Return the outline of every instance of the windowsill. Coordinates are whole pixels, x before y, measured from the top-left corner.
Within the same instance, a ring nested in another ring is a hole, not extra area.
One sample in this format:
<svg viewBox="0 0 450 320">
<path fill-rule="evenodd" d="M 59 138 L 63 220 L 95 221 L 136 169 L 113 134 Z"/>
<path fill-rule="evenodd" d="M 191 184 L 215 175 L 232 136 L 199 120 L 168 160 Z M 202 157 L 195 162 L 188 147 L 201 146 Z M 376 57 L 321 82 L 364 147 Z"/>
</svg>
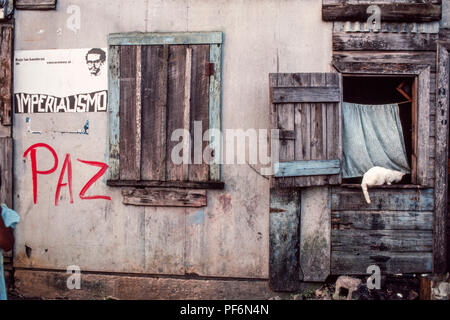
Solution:
<svg viewBox="0 0 450 320">
<path fill-rule="evenodd" d="M 430 187 L 412 184 L 393 184 L 391 185 L 384 185 L 369 187 L 369 189 L 379 188 L 382 189 L 426 189 Z M 339 186 L 346 188 L 356 188 L 360 189 L 362 185 L 358 184 L 342 184 Z"/>
<path fill-rule="evenodd" d="M 107 185 L 111 187 L 147 187 L 170 188 L 175 188 L 198 189 L 224 189 L 224 182 L 220 181 L 206 181 L 202 182 L 192 181 L 169 181 L 147 180 L 138 180 L 140 181 L 132 180 L 108 180 Z"/>
</svg>

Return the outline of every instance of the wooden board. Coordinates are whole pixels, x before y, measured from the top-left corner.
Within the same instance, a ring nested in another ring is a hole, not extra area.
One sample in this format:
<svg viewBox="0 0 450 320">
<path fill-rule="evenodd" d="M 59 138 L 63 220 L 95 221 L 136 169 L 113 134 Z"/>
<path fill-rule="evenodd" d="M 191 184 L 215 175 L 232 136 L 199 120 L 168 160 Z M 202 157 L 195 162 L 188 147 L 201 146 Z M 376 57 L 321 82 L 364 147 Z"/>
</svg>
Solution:
<svg viewBox="0 0 450 320">
<path fill-rule="evenodd" d="M 372 211 L 333 211 L 331 215 L 332 230 L 348 230 L 352 229 L 359 230 L 411 230 L 432 231 L 433 227 L 433 211 L 383 211 L 376 210 Z"/>
<path fill-rule="evenodd" d="M 317 102 L 340 102 L 340 91 L 339 87 L 330 87 L 332 88 L 324 87 L 292 87 L 288 88 L 282 87 L 273 87 L 272 90 L 272 99 L 273 103 L 299 103 L 306 102 L 310 103 Z"/>
<path fill-rule="evenodd" d="M 300 205 L 300 191 L 291 189 L 271 189 L 270 194 L 270 229 L 269 246 L 270 250 L 269 255 L 269 284 L 271 289 L 275 291 L 297 291 L 300 287 L 300 282 L 303 278 L 299 265 L 299 248 L 300 236 L 299 232 L 301 208 Z"/>
<path fill-rule="evenodd" d="M 367 267 L 374 265 L 380 267 L 382 274 L 415 273 L 428 273 L 432 271 L 432 252 L 414 252 L 402 253 L 382 252 L 384 253 L 366 251 L 356 255 L 355 253 L 332 251 L 331 260 L 331 270 L 332 274 L 337 275 L 348 274 L 353 275 L 367 275 Z"/>
<path fill-rule="evenodd" d="M 107 183 L 108 186 L 121 187 L 133 187 L 131 186 L 139 187 L 153 187 L 176 188 L 180 188 L 203 189 L 224 189 L 224 182 L 220 181 L 199 181 L 195 182 L 187 181 L 171 181 L 149 180 L 108 180 Z"/>
<path fill-rule="evenodd" d="M 137 133 L 136 116 L 136 75 L 137 71 L 136 66 L 136 58 L 137 46 L 122 46 L 120 49 L 120 136 L 120 179 L 127 180 L 139 179 L 139 169 L 136 162 L 137 153 L 136 142 Z"/>
<path fill-rule="evenodd" d="M 437 93 L 436 131 L 435 164 L 435 207 L 433 255 L 433 269 L 434 273 L 443 273 L 447 271 L 447 252 L 448 248 L 447 237 L 447 222 L 448 181 L 448 140 L 449 130 L 448 126 L 449 116 L 449 56 L 446 48 L 442 46 L 438 46 L 438 70 Z"/>
<path fill-rule="evenodd" d="M 168 59 L 168 46 L 144 46 L 142 54 L 143 59 L 142 64 L 143 69 L 142 74 L 142 132 L 141 136 L 142 140 L 141 165 L 141 180 L 166 180 L 166 141 L 167 101 L 167 81 Z"/>
<path fill-rule="evenodd" d="M 166 155 L 167 180 L 172 181 L 183 181 L 183 164 L 176 164 L 172 161 L 171 154 L 174 147 L 180 143 L 180 141 L 170 141 L 174 130 L 179 129 L 186 129 L 184 121 L 184 104 L 186 61 L 186 46 L 182 45 L 169 46 L 168 79 L 167 113 L 167 127 L 166 146 L 167 144 Z"/>
<path fill-rule="evenodd" d="M 275 164 L 275 177 L 287 177 L 304 176 L 327 175 L 335 175 L 340 173 L 341 167 L 339 158 L 334 160 L 317 160 L 281 162 Z"/>
<path fill-rule="evenodd" d="M 432 188 L 425 189 L 421 189 L 369 188 L 370 197 L 372 201 L 371 204 L 367 204 L 362 193 L 361 189 L 351 189 L 347 188 L 333 187 L 332 192 L 332 200 L 331 205 L 332 211 L 365 211 L 382 210 L 405 211 L 434 211 L 434 192 Z"/>
<path fill-rule="evenodd" d="M 108 53 L 108 66 L 109 70 L 108 77 L 108 116 L 109 138 L 109 144 L 108 155 L 109 165 L 108 176 L 109 180 L 120 180 L 120 46 L 110 46 Z"/>
<path fill-rule="evenodd" d="M 439 21 L 441 18 L 441 2 L 437 0 L 429 1 L 416 1 L 412 0 L 406 1 L 404 0 L 400 1 L 390 0 L 392 1 L 380 0 L 376 1 L 334 0 L 323 0 L 322 9 L 322 19 L 325 21 L 366 21 L 372 13 L 367 13 L 367 9 L 370 5 L 374 4 L 378 5 L 381 11 L 380 17 L 381 21 L 412 22 L 420 22 Z"/>
<path fill-rule="evenodd" d="M 333 252 L 363 253 L 367 251 L 374 253 L 385 254 L 391 252 L 398 252 L 402 253 L 411 252 L 432 252 L 433 235 L 431 230 L 362 230 L 348 229 L 346 230 L 332 230 L 331 234 L 332 246 Z"/>
<path fill-rule="evenodd" d="M 23 10 L 49 10 L 56 9 L 57 0 L 15 0 L 15 5 L 16 9 Z"/>
<path fill-rule="evenodd" d="M 333 32 L 333 50 L 336 51 L 415 51 L 435 51 L 438 38 L 438 34 L 429 34 L 421 33 L 417 34 L 399 33 L 372 33 Z"/>
<path fill-rule="evenodd" d="M 190 123 L 192 164 L 189 167 L 189 181 L 209 181 L 209 165 L 203 160 L 203 151 L 208 145 L 208 141 L 203 141 L 203 136 L 209 127 L 209 100 L 210 78 L 210 45 L 191 45 L 192 51 L 192 64 L 191 87 L 191 102 Z M 201 128 L 196 127 L 201 123 Z M 194 132 L 198 128 L 198 132 Z"/>
<path fill-rule="evenodd" d="M 12 177 L 13 163 L 12 161 L 13 157 L 13 142 L 11 137 L 0 137 L 0 203 L 5 203 L 9 208 L 13 208 L 13 175 Z"/>
<path fill-rule="evenodd" d="M 10 126 L 12 122 L 11 120 L 12 100 L 12 70 L 13 48 L 13 43 L 14 31 L 12 23 L 0 23 L 0 96 L 0 116 L 1 124 L 5 126 Z"/>
<path fill-rule="evenodd" d="M 199 207 L 206 206 L 207 202 L 206 190 L 191 189 L 147 188 L 126 188 L 122 189 L 123 203 L 128 205 L 149 206 L 183 207 Z"/>
</svg>

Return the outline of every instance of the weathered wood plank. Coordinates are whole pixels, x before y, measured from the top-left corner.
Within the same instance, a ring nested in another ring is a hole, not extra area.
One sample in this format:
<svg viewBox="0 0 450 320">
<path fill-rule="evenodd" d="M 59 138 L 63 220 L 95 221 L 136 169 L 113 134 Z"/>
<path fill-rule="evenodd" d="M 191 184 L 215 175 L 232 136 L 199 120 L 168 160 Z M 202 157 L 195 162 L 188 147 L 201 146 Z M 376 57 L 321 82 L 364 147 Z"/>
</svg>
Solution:
<svg viewBox="0 0 450 320">
<path fill-rule="evenodd" d="M 15 0 L 15 5 L 16 9 L 23 10 L 52 10 L 56 9 L 57 1 L 58 0 Z"/>
<path fill-rule="evenodd" d="M 5 126 L 10 126 L 12 122 L 11 120 L 12 104 L 12 70 L 13 48 L 13 42 L 14 32 L 13 25 L 9 23 L 3 24 L 0 24 L 0 59 L 1 69 L 0 76 L 0 116 L 1 124 Z"/>
<path fill-rule="evenodd" d="M 432 252 L 433 235 L 432 230 L 356 230 L 351 229 L 347 230 L 331 230 L 331 244 L 333 252 L 363 253 L 367 251 L 383 253 L 388 252 Z"/>
<path fill-rule="evenodd" d="M 13 177 L 12 173 L 13 167 L 13 141 L 11 137 L 0 137 L 0 203 L 4 203 L 10 208 L 12 208 L 13 202 Z"/>
<path fill-rule="evenodd" d="M 142 135 L 141 179 L 146 180 L 166 180 L 166 121 L 167 115 L 166 111 L 167 95 L 168 46 L 143 46 L 143 64 L 142 93 L 143 97 L 142 102 Z"/>
<path fill-rule="evenodd" d="M 127 180 L 140 179 L 140 173 L 136 164 L 137 155 L 136 144 L 137 131 L 136 120 L 136 75 L 137 71 L 136 66 L 136 58 L 137 46 L 122 46 L 120 49 L 120 136 L 120 179 Z"/>
<path fill-rule="evenodd" d="M 118 180 L 120 177 L 120 46 L 110 46 L 108 54 L 109 77 L 108 82 L 108 102 L 109 138 L 109 152 L 108 156 L 109 166 L 109 180 Z"/>
<path fill-rule="evenodd" d="M 374 63 L 383 63 L 406 64 L 426 65 L 430 66 L 430 71 L 432 74 L 436 72 L 436 53 L 432 51 L 424 51 L 416 52 L 412 51 L 406 52 L 407 51 L 393 52 L 383 52 L 361 51 L 335 51 L 333 54 L 333 62 L 349 63 L 358 62 L 365 63 L 369 62 Z"/>
<path fill-rule="evenodd" d="M 296 137 L 295 146 L 295 160 L 311 160 L 311 128 L 310 124 L 311 110 L 311 104 L 307 103 L 302 103 L 300 104 L 295 104 L 295 120 L 294 118 L 295 126 Z M 309 73 L 299 74 L 298 77 L 294 77 L 294 84 L 297 86 L 311 86 L 311 81 L 312 75 Z M 311 185 L 311 177 L 295 177 L 295 185 L 307 186 Z"/>
<path fill-rule="evenodd" d="M 436 126 L 435 165 L 435 205 L 434 230 L 433 255 L 433 273 L 443 273 L 447 271 L 447 251 L 448 247 L 447 240 L 447 222 L 448 182 L 448 140 L 449 130 L 448 126 L 449 114 L 449 57 L 446 47 L 438 46 L 438 65 L 437 98 Z"/>
<path fill-rule="evenodd" d="M 348 229 L 359 230 L 414 230 L 431 231 L 433 228 L 433 211 L 380 211 L 333 211 L 331 214 L 332 229 L 337 230 L 344 230 Z"/>
<path fill-rule="evenodd" d="M 132 32 L 130 33 L 114 33 L 108 35 L 108 43 L 111 45 L 173 45 L 206 44 L 221 44 L 223 41 L 223 32 L 186 32 L 164 33 L 148 33 Z"/>
<path fill-rule="evenodd" d="M 283 104 L 277 105 L 278 123 L 278 128 L 282 131 L 286 131 L 295 130 L 294 107 L 294 103 L 287 103 Z M 295 158 L 295 141 L 291 140 L 280 140 L 279 149 L 279 158 L 280 162 L 285 161 L 293 161 Z M 293 78 L 292 74 L 283 74 L 278 74 L 278 86 L 286 86 L 293 87 Z M 295 179 L 279 177 L 278 185 L 285 187 L 295 186 Z M 275 164 L 273 169 L 277 170 L 277 164 Z"/>
<path fill-rule="evenodd" d="M 126 188 L 122 190 L 123 202 L 124 204 L 141 206 L 153 206 L 176 207 L 202 207 L 207 205 L 207 195 L 206 190 L 196 189 L 186 189 L 164 188 Z"/>
<path fill-rule="evenodd" d="M 305 160 L 284 162 L 280 162 L 275 164 L 275 177 L 285 177 L 306 176 L 329 175 L 335 175 L 339 173 L 341 169 L 340 161 L 338 158 L 333 160 Z"/>
<path fill-rule="evenodd" d="M 367 204 L 362 193 L 361 189 L 355 189 L 335 187 L 332 190 L 332 200 L 331 205 L 332 211 L 358 211 L 377 210 L 410 211 L 434 211 L 434 192 L 432 188 L 422 189 L 406 189 L 384 188 L 369 188 L 369 193 L 372 201 L 371 204 Z"/>
<path fill-rule="evenodd" d="M 174 163 L 172 156 L 173 148 L 179 144 L 182 140 L 172 141 L 171 137 L 175 130 L 180 129 L 184 129 L 184 115 L 185 83 L 186 61 L 186 45 L 171 45 L 169 49 L 168 76 L 168 86 L 167 109 L 168 118 L 167 123 L 167 149 L 166 158 L 167 180 L 172 181 L 183 181 L 183 163 Z M 178 156 L 183 156 L 182 151 L 181 150 Z"/>
<path fill-rule="evenodd" d="M 373 265 L 380 267 L 382 274 L 415 273 L 428 273 L 432 271 L 432 252 L 414 252 L 402 253 L 371 251 L 365 250 L 364 252 L 352 253 L 348 252 L 332 251 L 331 258 L 331 273 L 335 275 L 347 274 L 356 275 L 360 275 L 367 274 L 367 267 Z"/>
<path fill-rule="evenodd" d="M 272 103 L 300 103 L 305 102 L 309 103 L 320 102 L 340 102 L 340 91 L 339 87 L 274 87 L 272 91 L 273 94 L 272 99 Z"/>
<path fill-rule="evenodd" d="M 334 0 L 336 1 L 323 1 L 322 10 L 322 19 L 325 21 L 366 21 L 370 17 L 371 13 L 367 13 L 367 8 L 373 4 L 377 4 L 381 11 L 380 21 L 413 22 L 422 22 L 439 21 L 441 18 L 441 3 L 423 2 L 406 2 L 388 3 L 381 1 L 376 1 L 352 3 L 347 1 Z"/>
<path fill-rule="evenodd" d="M 326 148 L 326 122 L 324 123 L 326 113 L 324 114 L 324 107 L 323 103 L 311 103 L 311 116 L 310 120 L 311 132 L 311 160 L 323 160 L 327 159 Z M 311 86 L 316 87 L 326 86 L 326 73 L 316 73 L 311 76 Z M 311 176 L 311 185 L 324 185 L 328 184 L 327 177 L 322 175 L 320 176 Z M 333 91 L 337 88 L 337 101 L 340 101 L 340 89 L 335 87 L 329 89 Z M 334 172 L 338 173 L 335 168 Z"/>
<path fill-rule="evenodd" d="M 362 62 L 344 62 L 337 60 L 333 61 L 333 65 L 339 72 L 346 73 L 368 74 L 370 73 L 384 75 L 418 75 L 426 68 L 430 67 L 427 65 L 421 65 L 405 63 L 384 63 Z"/>
<path fill-rule="evenodd" d="M 423 33 L 417 34 L 391 33 L 389 34 L 383 33 L 359 33 L 333 32 L 333 51 L 350 51 L 348 50 L 362 51 L 435 51 L 438 38 L 438 34 L 427 34 Z"/>
<path fill-rule="evenodd" d="M 429 148 L 429 136 L 430 128 L 429 130 L 430 105 L 429 101 L 430 89 L 430 68 L 428 67 L 423 69 L 418 76 L 417 113 L 417 128 L 418 132 L 417 137 L 417 146 L 416 150 L 417 160 L 417 183 L 424 186 L 432 186 L 428 180 L 428 176 Z"/>
<path fill-rule="evenodd" d="M 220 138 L 221 126 L 221 79 L 222 69 L 221 65 L 222 59 L 222 48 L 221 44 L 210 44 L 210 62 L 213 67 L 213 72 L 210 76 L 209 83 L 210 83 L 209 90 L 209 127 L 210 131 L 209 140 L 210 145 L 214 152 L 213 157 L 210 163 L 209 172 L 211 182 L 212 181 L 221 181 L 221 167 L 220 163 L 222 158 L 221 151 L 222 142 Z"/>
<path fill-rule="evenodd" d="M 192 144 L 190 140 L 191 124 L 191 95 L 192 61 L 192 48 L 187 46 L 185 49 L 186 50 L 185 59 L 184 86 L 183 109 L 182 108 L 183 116 L 183 127 L 187 135 L 183 140 L 183 154 L 182 177 L 183 181 L 189 180 L 189 171 L 191 160 L 191 146 Z M 189 153 L 186 156 L 185 152 Z"/>
<path fill-rule="evenodd" d="M 209 165 L 203 160 L 203 151 L 208 147 L 208 141 L 202 141 L 203 134 L 209 129 L 209 97 L 210 77 L 209 73 L 210 49 L 210 45 L 192 45 L 192 75 L 191 98 L 191 117 L 190 121 L 191 145 L 191 149 L 193 156 L 192 163 L 189 167 L 189 181 L 205 181 L 209 180 Z"/>
<path fill-rule="evenodd" d="M 330 274 L 331 242 L 331 212 L 330 207 L 331 195 L 329 186 L 321 187 L 305 188 L 301 190 L 301 211 L 300 234 L 301 239 L 300 244 L 300 264 L 304 281 L 324 282 Z"/>
<path fill-rule="evenodd" d="M 204 182 L 200 181 L 196 182 L 182 181 L 171 181 L 149 180 L 108 180 L 107 183 L 108 186 L 119 187 L 154 187 L 177 188 L 205 189 L 224 189 L 224 182 L 218 181 L 208 181 Z"/>
<path fill-rule="evenodd" d="M 300 191 L 289 189 L 271 189 L 270 194 L 270 226 L 269 231 L 270 235 L 269 240 L 269 284 L 271 289 L 275 291 L 297 291 L 300 287 L 300 281 L 304 278 L 299 266 L 299 246 L 300 238 L 299 229 L 301 209 L 300 204 Z"/>
</svg>

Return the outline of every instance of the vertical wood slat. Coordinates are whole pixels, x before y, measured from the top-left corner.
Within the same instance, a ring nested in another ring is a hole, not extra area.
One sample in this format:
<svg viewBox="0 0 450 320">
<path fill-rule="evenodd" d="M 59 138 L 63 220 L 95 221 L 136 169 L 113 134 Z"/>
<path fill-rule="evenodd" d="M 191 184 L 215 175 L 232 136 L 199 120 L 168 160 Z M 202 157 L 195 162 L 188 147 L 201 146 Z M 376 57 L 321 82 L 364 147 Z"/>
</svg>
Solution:
<svg viewBox="0 0 450 320">
<path fill-rule="evenodd" d="M 340 159 L 342 152 L 342 136 L 340 133 L 341 131 L 342 122 L 340 103 L 330 103 L 326 105 L 326 153 L 328 159 Z M 342 87 L 341 82 L 342 77 L 338 74 L 326 74 L 326 81 L 327 85 L 334 85 Z M 328 177 L 330 185 L 340 184 L 341 182 L 342 172 L 338 175 Z M 341 92 L 341 101 L 342 99 L 342 90 Z"/>
<path fill-rule="evenodd" d="M 425 186 L 429 186 L 428 172 L 429 152 L 429 127 L 430 105 L 429 101 L 430 87 L 430 67 L 426 67 L 420 72 L 418 79 L 418 110 L 417 125 L 417 129 L 420 134 L 417 135 L 417 179 L 419 184 Z"/>
<path fill-rule="evenodd" d="M 1 137 L 0 140 L 0 203 L 4 203 L 10 208 L 12 208 L 13 204 L 12 188 L 13 182 L 12 170 L 13 166 L 12 160 L 13 154 L 13 141 L 11 137 Z"/>
<path fill-rule="evenodd" d="M 186 46 L 185 74 L 184 75 L 184 88 L 183 111 L 183 126 L 184 130 L 190 133 L 191 125 L 191 95 L 192 61 L 192 48 Z M 190 159 L 191 146 L 190 139 L 190 134 L 183 139 L 183 153 L 187 151 L 190 153 L 187 157 L 184 153 L 183 156 L 183 180 L 189 180 L 189 166 L 190 160 L 186 164 L 186 160 Z"/>
<path fill-rule="evenodd" d="M 169 47 L 168 76 L 168 86 L 167 109 L 168 118 L 167 123 L 167 143 L 166 158 L 167 180 L 172 181 L 183 181 L 183 164 L 176 164 L 172 161 L 171 154 L 174 147 L 180 143 L 180 141 L 171 141 L 171 136 L 175 129 L 184 129 L 184 115 L 185 83 L 186 61 L 186 46 L 182 45 L 173 45 Z"/>
<path fill-rule="evenodd" d="M 301 104 L 295 104 L 295 113 L 294 118 L 296 139 L 295 140 L 295 160 L 311 160 L 311 144 L 309 143 L 311 135 L 311 128 L 309 124 L 311 105 L 307 103 Z M 302 74 L 297 77 L 295 82 L 296 86 L 311 86 L 311 74 Z M 296 184 L 307 186 L 311 185 L 311 177 L 296 177 L 295 180 Z"/>
<path fill-rule="evenodd" d="M 143 46 L 143 51 L 142 55 L 143 59 L 142 66 L 143 70 L 142 87 L 142 124 L 141 169 L 141 179 L 146 180 L 155 180 L 166 181 L 166 148 L 167 96 L 168 45 L 163 46 Z"/>
<path fill-rule="evenodd" d="M 214 152 L 214 158 L 209 167 L 210 170 L 209 175 L 211 181 L 221 181 L 221 168 L 220 164 L 222 156 L 222 144 L 219 136 L 214 135 L 214 131 L 221 130 L 221 67 L 222 53 L 221 44 L 210 44 L 210 63 L 212 63 L 214 67 L 213 74 L 210 75 L 209 98 L 209 111 L 210 145 Z"/>
<path fill-rule="evenodd" d="M 135 91 L 136 99 L 136 142 L 135 146 L 136 150 L 136 156 L 135 160 L 136 172 L 135 176 L 136 176 L 138 180 L 141 176 L 141 152 L 142 154 L 141 145 L 141 140 L 142 108 L 142 46 L 138 45 L 140 46 L 136 46 L 136 93 Z"/>
<path fill-rule="evenodd" d="M 209 127 L 209 99 L 210 77 L 209 73 L 210 49 L 210 45 L 196 45 L 191 46 L 192 50 L 191 103 L 191 149 L 193 156 L 191 165 L 189 167 L 189 181 L 209 181 L 209 165 L 203 160 L 203 151 L 208 145 L 208 141 L 203 141 L 203 136 Z M 196 128 L 194 126 L 196 122 L 201 122 L 202 130 L 195 133 Z"/>
<path fill-rule="evenodd" d="M 449 94 L 449 56 L 447 50 L 442 46 L 438 46 L 438 55 L 437 68 L 438 72 L 436 106 L 436 127 L 435 181 L 435 187 L 434 192 L 435 202 L 433 248 L 433 273 L 443 273 L 447 271 L 447 251 L 448 247 L 447 238 L 447 218 L 448 174 L 448 146 Z"/>
<path fill-rule="evenodd" d="M 110 46 L 108 54 L 109 61 L 108 98 L 109 104 L 108 108 L 109 126 L 109 171 L 109 180 L 120 180 L 120 46 Z"/>
<path fill-rule="evenodd" d="M 314 160 L 326 159 L 326 150 L 323 149 L 326 148 L 326 144 L 323 143 L 323 138 L 327 138 L 323 131 L 327 129 L 323 125 L 323 120 L 324 114 L 323 103 L 314 103 L 311 108 L 311 119 L 310 123 L 311 127 L 311 159 Z M 326 86 L 325 74 L 316 74 L 312 76 L 311 82 L 311 86 Z M 327 183 L 327 177 L 323 176 L 315 176 L 311 178 L 315 185 L 323 185 Z"/>
<path fill-rule="evenodd" d="M 137 67 L 136 62 L 137 50 L 137 46 L 121 46 L 120 49 L 120 130 L 121 134 L 120 143 L 120 180 L 138 180 L 140 177 L 140 173 L 136 165 L 137 153 L 136 147 L 137 143 L 137 134 L 136 117 L 137 109 L 136 105 Z"/>
<path fill-rule="evenodd" d="M 287 103 L 285 104 L 281 104 L 277 106 L 278 122 L 278 128 L 281 130 L 295 130 L 294 113 L 294 103 Z M 295 147 L 294 140 L 280 138 L 279 151 L 279 162 L 294 161 L 295 159 Z M 278 85 L 281 87 L 293 87 L 293 81 L 292 74 L 278 74 Z M 278 178 L 280 183 L 285 187 L 289 187 L 294 186 L 294 178 Z"/>
<path fill-rule="evenodd" d="M 10 24 L 0 24 L 0 62 L 1 66 L 0 77 L 0 114 L 1 124 L 5 126 L 10 126 L 12 122 L 11 123 L 12 97 L 12 67 L 13 45 L 13 26 Z"/>
</svg>

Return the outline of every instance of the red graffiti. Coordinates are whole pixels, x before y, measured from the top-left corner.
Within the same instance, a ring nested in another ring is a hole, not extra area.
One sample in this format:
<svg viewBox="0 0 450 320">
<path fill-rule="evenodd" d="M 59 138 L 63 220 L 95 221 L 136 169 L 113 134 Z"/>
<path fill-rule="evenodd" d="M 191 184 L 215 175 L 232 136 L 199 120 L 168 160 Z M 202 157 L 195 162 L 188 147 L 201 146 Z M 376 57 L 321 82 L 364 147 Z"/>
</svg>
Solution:
<svg viewBox="0 0 450 320">
<path fill-rule="evenodd" d="M 33 200 L 35 205 L 37 202 L 37 195 L 38 189 L 37 178 L 38 174 L 45 175 L 51 174 L 57 170 L 58 166 L 58 157 L 54 149 L 50 146 L 44 143 L 32 144 L 24 153 L 22 157 L 27 158 L 29 152 L 30 154 L 33 185 Z M 57 206 L 61 190 L 61 188 L 67 186 L 70 197 L 70 203 L 73 203 L 72 180 L 72 166 L 70 154 L 66 154 L 57 183 L 55 195 L 55 206 Z M 108 168 L 108 164 L 101 162 L 90 161 L 77 159 L 80 162 L 87 165 L 100 167 L 100 169 L 83 187 L 79 194 L 80 199 L 85 200 L 100 199 L 111 200 L 110 196 L 102 195 L 98 195 L 86 196 L 85 194 L 88 190 L 98 179 L 104 175 Z M 38 148 L 44 148 L 50 151 L 54 160 L 54 164 L 52 168 L 48 170 L 38 170 L 36 155 Z M 67 182 L 62 183 L 65 175 L 67 175 Z"/>
<path fill-rule="evenodd" d="M 70 157 L 70 154 L 66 154 L 66 156 L 59 178 L 55 195 L 55 206 L 59 205 L 58 204 L 58 200 L 60 193 L 61 187 L 68 185 L 70 197 L 70 203 L 73 203 L 72 182 L 72 169 Z M 63 177 L 67 167 L 68 183 L 62 183 Z"/>
<path fill-rule="evenodd" d="M 85 185 L 82 189 L 79 194 L 80 199 L 88 200 L 89 199 L 103 199 L 110 200 L 112 199 L 108 196 L 97 195 L 91 196 L 85 196 L 86 191 L 105 173 L 108 167 L 109 166 L 104 163 L 100 162 L 88 161 L 77 159 L 78 161 L 92 166 L 96 166 L 101 168 Z"/>
<path fill-rule="evenodd" d="M 32 172 L 33 188 L 33 196 L 34 204 L 38 203 L 37 202 L 37 174 L 47 175 L 53 173 L 57 169 L 58 165 L 58 158 L 56 153 L 54 149 L 48 145 L 44 143 L 38 143 L 31 146 L 24 152 L 23 157 L 26 158 L 28 153 L 31 152 L 30 155 Z M 54 165 L 51 169 L 47 170 L 41 171 L 37 169 L 36 154 L 36 148 L 45 148 L 49 150 L 52 154 L 54 158 Z"/>
</svg>

